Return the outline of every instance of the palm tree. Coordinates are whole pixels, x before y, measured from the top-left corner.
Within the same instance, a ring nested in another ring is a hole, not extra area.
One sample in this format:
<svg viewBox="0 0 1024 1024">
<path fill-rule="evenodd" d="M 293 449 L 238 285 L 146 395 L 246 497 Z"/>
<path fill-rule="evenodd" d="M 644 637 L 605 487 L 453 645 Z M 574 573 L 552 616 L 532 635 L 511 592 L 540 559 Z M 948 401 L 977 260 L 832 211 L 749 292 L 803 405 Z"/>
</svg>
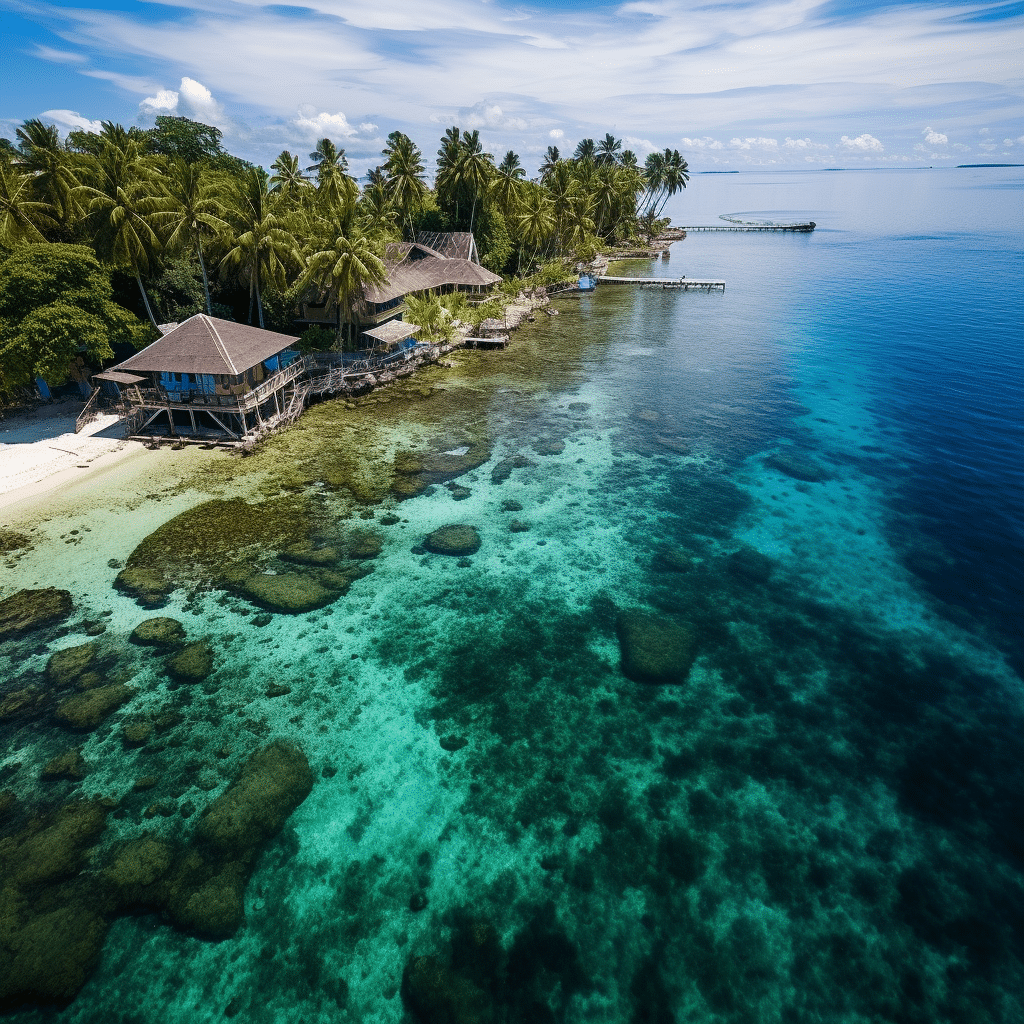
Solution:
<svg viewBox="0 0 1024 1024">
<path fill-rule="evenodd" d="M 382 283 L 387 277 L 385 265 L 369 239 L 358 231 L 348 234 L 336 233 L 311 254 L 296 286 L 297 290 L 315 288 L 328 296 L 328 309 L 339 308 L 343 314 L 339 319 L 339 324 L 350 313 L 354 301 L 361 293 L 365 285 Z"/>
<path fill-rule="evenodd" d="M 75 191 L 80 183 L 70 156 L 62 144 L 56 126 L 43 124 L 38 118 L 26 120 L 16 131 L 18 142 L 18 156 L 14 162 L 20 171 L 32 175 L 36 197 L 52 207 L 55 218 L 65 227 L 70 225 L 82 211 L 75 197 Z"/>
<path fill-rule="evenodd" d="M 619 197 L 619 184 L 614 166 L 606 165 L 600 168 L 595 177 L 591 194 L 597 214 L 596 233 L 600 236 L 609 214 L 613 212 Z"/>
<path fill-rule="evenodd" d="M 666 148 L 663 155 L 664 159 L 663 185 L 664 195 L 658 214 L 660 214 L 669 198 L 685 187 L 689 177 L 687 163 L 678 150 L 670 150 Z"/>
<path fill-rule="evenodd" d="M 428 190 L 424 180 L 424 167 L 420 150 L 407 135 L 397 131 L 388 136 L 388 144 L 381 154 L 386 157 L 384 168 L 386 175 L 385 186 L 392 204 L 402 218 L 403 230 L 407 227 L 410 238 L 413 230 L 413 215 L 420 206 Z"/>
<path fill-rule="evenodd" d="M 309 185 L 309 180 L 300 168 L 298 156 L 293 156 L 288 150 L 284 150 L 270 166 L 275 173 L 270 180 L 272 190 L 279 192 L 284 197 L 289 197 L 300 189 Z"/>
<path fill-rule="evenodd" d="M 597 144 L 596 151 L 596 158 L 595 162 L 600 166 L 607 166 L 615 164 L 622 145 L 621 141 L 614 138 L 610 133 L 606 133 L 605 137 Z"/>
<path fill-rule="evenodd" d="M 447 128 L 442 138 L 440 147 L 437 152 L 435 186 L 439 199 L 446 195 L 454 201 L 455 209 L 455 220 L 458 221 L 458 184 L 456 170 L 461 156 L 462 148 L 461 130 L 456 126 Z"/>
<path fill-rule="evenodd" d="M 221 265 L 221 273 L 233 271 L 240 281 L 250 286 L 250 323 L 254 302 L 257 310 L 259 326 L 264 327 L 262 296 L 264 285 L 270 284 L 283 291 L 286 286 L 288 268 L 299 263 L 298 247 L 287 219 L 278 209 L 276 198 L 269 188 L 269 176 L 260 168 L 250 168 L 235 184 L 229 199 L 228 216 L 235 230 L 235 238 Z"/>
<path fill-rule="evenodd" d="M 149 270 L 160 247 L 160 240 L 154 226 L 157 215 L 166 207 L 155 170 L 142 156 L 137 142 L 130 138 L 125 140 L 125 149 L 105 139 L 100 146 L 94 174 L 94 185 L 79 185 L 71 196 L 74 202 L 85 202 L 87 214 L 94 223 L 97 250 L 116 266 L 134 274 L 149 318 L 153 326 L 157 326 L 142 279 L 142 273 Z"/>
<path fill-rule="evenodd" d="M 226 208 L 216 181 L 204 165 L 176 159 L 171 161 L 163 180 L 167 195 L 166 209 L 154 216 L 154 222 L 166 232 L 165 247 L 172 249 L 183 249 L 193 247 L 197 253 L 202 273 L 207 314 L 212 316 L 212 304 L 202 243 L 203 235 L 223 235 L 231 229 L 225 220 Z"/>
<path fill-rule="evenodd" d="M 476 205 L 481 191 L 487 184 L 493 171 L 493 154 L 485 153 L 479 138 L 479 130 L 463 134 L 460 154 L 455 169 L 457 181 L 472 190 L 473 198 L 469 231 L 473 232 Z"/>
<path fill-rule="evenodd" d="M 309 156 L 313 162 L 307 170 L 315 170 L 317 175 L 317 190 L 322 202 L 328 209 L 351 210 L 358 196 L 358 188 L 353 178 L 347 174 L 348 164 L 344 149 L 338 149 L 330 139 L 325 138 L 318 141 L 316 149 Z"/>
<path fill-rule="evenodd" d="M 624 150 L 619 157 L 619 165 L 625 168 L 638 168 L 638 161 L 635 153 L 631 150 Z"/>
<path fill-rule="evenodd" d="M 665 185 L 665 156 L 659 152 L 652 152 L 645 160 L 643 175 L 647 197 L 643 205 L 643 212 L 652 211 Z"/>
<path fill-rule="evenodd" d="M 539 170 L 542 181 L 546 183 L 547 180 L 560 160 L 560 153 L 556 146 L 551 145 L 547 149 L 544 159 L 541 164 Z"/>
<path fill-rule="evenodd" d="M 555 227 L 554 205 L 541 188 L 532 187 L 524 200 L 523 208 L 517 219 L 523 244 L 533 247 L 533 254 L 528 262 L 532 264 L 540 248 L 551 235 Z M 522 247 L 520 253 L 520 262 L 522 257 Z"/>
<path fill-rule="evenodd" d="M 47 203 L 34 200 L 32 187 L 33 181 L 31 175 L 20 173 L 5 160 L 0 160 L 0 245 L 12 247 L 21 242 L 46 242 L 40 228 L 52 228 L 57 226 L 51 216 L 53 208 Z"/>
<path fill-rule="evenodd" d="M 494 187 L 494 192 L 504 217 L 508 220 L 520 197 L 523 182 L 526 173 L 525 169 L 521 167 L 518 155 L 510 149 L 497 169 Z"/>
<path fill-rule="evenodd" d="M 579 162 L 594 162 L 596 155 L 596 147 L 593 139 L 589 138 L 585 138 L 579 142 L 574 153 L 573 159 Z"/>
</svg>

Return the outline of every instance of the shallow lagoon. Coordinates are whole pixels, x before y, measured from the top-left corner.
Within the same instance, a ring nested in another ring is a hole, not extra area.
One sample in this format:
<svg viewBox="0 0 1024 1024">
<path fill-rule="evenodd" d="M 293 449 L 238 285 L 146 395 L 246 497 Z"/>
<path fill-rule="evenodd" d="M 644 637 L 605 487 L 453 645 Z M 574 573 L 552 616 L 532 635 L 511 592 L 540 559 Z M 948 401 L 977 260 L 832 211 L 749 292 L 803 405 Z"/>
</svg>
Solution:
<svg viewBox="0 0 1024 1024">
<path fill-rule="evenodd" d="M 301 744 L 318 781 L 261 857 L 245 894 L 246 925 L 223 942 L 190 937 L 147 915 L 117 919 L 96 972 L 66 1010 L 23 1007 L 14 1020 L 402 1020 L 406 1003 L 429 988 L 424 956 L 461 1020 L 672 1021 L 1011 1021 L 1021 1018 L 1023 712 L 1013 588 L 1019 579 L 1020 277 L 1011 218 L 1019 217 L 1020 172 L 1005 170 L 696 177 L 690 210 L 810 213 L 820 226 L 813 236 L 701 235 L 675 245 L 670 261 L 629 265 L 628 272 L 727 278 L 725 295 L 602 289 L 521 330 L 507 353 L 471 353 L 354 404 L 324 403 L 246 460 L 197 451 L 156 457 L 144 480 L 57 496 L 33 531 L 34 549 L 8 560 L 1 597 L 22 586 L 68 586 L 79 607 L 65 635 L 37 634 L 4 649 L 3 678 L 36 681 L 53 651 L 85 642 L 81 622 L 105 622 L 100 640 L 138 693 L 92 733 L 70 736 L 46 719 L 5 729 L 1 783 L 26 801 L 98 794 L 118 799 L 93 860 L 140 831 L 177 838 L 229 781 L 250 752 L 278 736 Z M 154 614 L 112 588 L 121 564 L 155 527 L 206 500 L 239 497 L 311 507 L 314 536 L 370 529 L 384 540 L 371 572 L 328 607 L 259 624 L 248 602 L 193 580 Z M 634 682 L 622 675 L 615 616 L 639 607 L 693 633 L 698 656 L 683 685 Z M 152 652 L 126 644 L 127 634 L 148 614 L 172 615 L 215 648 L 215 670 L 203 683 L 177 684 Z M 425 552 L 423 538 L 447 522 L 476 525 L 482 547 L 466 560 Z M 75 742 L 89 767 L 83 781 L 38 782 L 40 766 Z M 173 715 L 142 747 L 125 748 L 124 723 Z M 136 794 L 132 782 L 147 775 L 158 783 Z M 158 802 L 174 812 L 143 817 Z"/>
</svg>

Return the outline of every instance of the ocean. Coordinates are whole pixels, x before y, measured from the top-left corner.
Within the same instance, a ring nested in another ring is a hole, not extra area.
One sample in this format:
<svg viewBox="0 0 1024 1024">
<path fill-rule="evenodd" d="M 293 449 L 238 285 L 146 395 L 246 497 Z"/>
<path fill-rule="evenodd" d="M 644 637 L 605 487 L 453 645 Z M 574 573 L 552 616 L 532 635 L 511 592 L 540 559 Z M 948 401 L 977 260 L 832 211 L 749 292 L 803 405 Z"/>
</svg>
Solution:
<svg viewBox="0 0 1024 1024">
<path fill-rule="evenodd" d="M 1024 1020 L 1024 601 L 1024 260 L 1024 168 L 774 172 L 695 176 L 668 208 L 675 224 L 716 224 L 719 214 L 816 221 L 813 234 L 692 234 L 661 260 L 616 264 L 620 275 L 725 279 L 724 294 L 603 286 L 522 327 L 506 352 L 456 352 L 441 366 L 350 403 L 323 402 L 245 459 L 202 450 L 157 455 L 123 480 L 114 472 L 2 524 L 28 534 L 32 547 L 5 554 L 0 599 L 24 587 L 67 587 L 76 603 L 70 619 L 0 645 L 0 791 L 0 861 L 10 877 L 0 935 L 20 972 L 68 972 L 65 1002 L 10 998 L 12 1021 L 497 1022 L 1007 1022 Z M 90 643 L 65 692 L 118 692 L 97 725 L 69 729 L 52 654 Z M 128 642 L 134 627 L 152 615 L 177 619 L 201 664 L 193 676 L 168 664 L 175 651 Z M 166 909 L 190 854 L 235 874 L 230 886 L 209 870 L 188 911 Z M 268 821 L 228 846 L 212 832 L 231 802 Z M 107 797 L 99 820 L 71 836 L 57 807 Z M 263 610 L 318 587 L 324 606 L 294 615 Z M 151 592 L 150 610 L 114 584 L 127 565 Z M 230 892 L 241 893 L 244 921 L 225 937 L 209 937 L 231 910 Z M 42 767 L 75 746 L 79 770 L 41 779 Z M 302 799 L 277 831 L 273 801 L 287 790 Z M 438 554 L 443 526 L 460 525 L 455 554 Z M 284 769 L 249 760 L 265 749 L 283 753 Z"/>
</svg>

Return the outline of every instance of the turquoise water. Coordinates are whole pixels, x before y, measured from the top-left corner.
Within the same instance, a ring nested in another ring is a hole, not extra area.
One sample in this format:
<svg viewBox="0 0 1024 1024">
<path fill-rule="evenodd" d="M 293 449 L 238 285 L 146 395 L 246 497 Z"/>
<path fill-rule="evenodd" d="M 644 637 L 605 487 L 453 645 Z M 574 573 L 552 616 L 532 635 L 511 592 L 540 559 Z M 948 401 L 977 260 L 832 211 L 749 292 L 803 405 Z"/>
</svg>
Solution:
<svg viewBox="0 0 1024 1024">
<path fill-rule="evenodd" d="M 481 1021 L 734 1022 L 1017 1021 L 1024 1018 L 1024 693 L 1019 623 L 1022 569 L 1022 173 L 1016 169 L 697 176 L 673 213 L 676 223 L 712 223 L 721 212 L 816 220 L 814 235 L 695 235 L 673 247 L 670 260 L 627 264 L 629 274 L 725 278 L 724 295 L 605 287 L 522 330 L 508 353 L 468 354 L 430 377 L 435 395 L 416 404 L 308 414 L 307 429 L 252 460 L 254 480 L 316 430 L 369 430 L 424 453 L 460 452 L 485 436 L 490 459 L 446 486 L 360 510 L 328 487 L 328 460 L 309 459 L 303 486 L 329 524 L 350 515 L 385 538 L 373 572 L 327 608 L 256 626 L 243 603 L 214 591 L 176 592 L 161 611 L 215 642 L 216 670 L 202 685 L 175 686 L 154 659 L 123 641 L 146 612 L 111 587 L 117 567 L 152 528 L 202 499 L 251 493 L 244 473 L 122 503 L 100 497 L 74 515 L 92 530 L 83 546 L 67 547 L 69 517 L 40 524 L 36 551 L 8 565 L 0 597 L 22 586 L 68 586 L 83 610 L 71 631 L 9 643 L 1 670 L 20 685 L 37 680 L 51 651 L 84 642 L 79 621 L 109 613 L 102 638 L 140 692 L 80 744 L 91 770 L 82 782 L 38 783 L 39 766 L 67 743 L 48 721 L 6 729 L 1 781 L 27 803 L 103 793 L 120 799 L 92 859 L 144 831 L 183 842 L 192 826 L 181 815 L 142 817 L 154 799 L 205 806 L 253 749 L 278 736 L 300 744 L 317 778 L 314 789 L 262 853 L 245 893 L 246 924 L 221 942 L 186 935 L 149 913 L 115 920 L 94 973 L 68 1007 L 13 1007 L 15 1021 Z M 635 683 L 621 672 L 616 616 L 638 608 L 696 637 L 696 658 L 684 683 Z M 426 553 L 423 537 L 445 523 L 474 524 L 482 544 L 467 560 Z M 126 750 L 122 722 L 171 709 L 181 717 L 161 742 Z M 159 779 L 143 796 L 129 791 L 142 774 Z M 416 981 L 428 956 L 435 986 Z M 270 699 L 269 682 L 292 688 Z"/>
</svg>

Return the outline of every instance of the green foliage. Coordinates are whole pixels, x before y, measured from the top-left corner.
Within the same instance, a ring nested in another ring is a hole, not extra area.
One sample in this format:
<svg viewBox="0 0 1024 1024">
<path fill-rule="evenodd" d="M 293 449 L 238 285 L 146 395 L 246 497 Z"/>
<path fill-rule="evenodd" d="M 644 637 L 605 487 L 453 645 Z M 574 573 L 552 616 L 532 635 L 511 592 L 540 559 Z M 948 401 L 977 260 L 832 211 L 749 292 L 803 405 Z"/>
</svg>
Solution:
<svg viewBox="0 0 1024 1024">
<path fill-rule="evenodd" d="M 505 273 L 513 254 L 514 246 L 504 217 L 496 205 L 486 202 L 478 212 L 476 219 L 476 239 L 481 264 L 492 272 L 500 274 Z"/>
<path fill-rule="evenodd" d="M 160 115 L 155 118 L 155 127 L 145 133 L 145 152 L 180 159 L 190 164 L 206 160 L 212 161 L 226 154 L 221 145 L 222 134 L 219 129 L 180 116 Z"/>
<path fill-rule="evenodd" d="M 184 252 L 165 259 L 162 272 L 150 285 L 151 293 L 156 297 L 156 304 L 165 322 L 180 322 L 191 316 L 205 311 L 204 293 L 198 260 L 194 253 Z"/>
<path fill-rule="evenodd" d="M 318 325 L 314 325 L 308 328 L 300 335 L 295 347 L 304 355 L 318 352 L 334 350 L 337 342 L 337 332 Z"/>
<path fill-rule="evenodd" d="M 439 296 L 430 294 L 422 297 L 409 296 L 406 301 L 408 312 L 407 322 L 421 326 L 423 339 L 448 340 L 454 335 L 453 313 Z"/>
<path fill-rule="evenodd" d="M 37 375 L 56 385 L 68 380 L 70 363 L 82 351 L 93 365 L 113 357 L 112 344 L 130 342 L 140 348 L 151 336 L 142 322 L 111 300 L 112 291 L 108 272 L 101 267 L 92 250 L 82 246 L 42 243 L 21 246 L 0 265 L 0 382 L 6 388 L 28 385 Z"/>
<path fill-rule="evenodd" d="M 289 335 L 295 335 L 300 326 L 295 321 L 298 314 L 298 302 L 295 292 L 290 289 L 284 292 L 271 290 L 262 295 L 262 300 L 264 316 L 264 325 L 266 329 Z"/>
</svg>

